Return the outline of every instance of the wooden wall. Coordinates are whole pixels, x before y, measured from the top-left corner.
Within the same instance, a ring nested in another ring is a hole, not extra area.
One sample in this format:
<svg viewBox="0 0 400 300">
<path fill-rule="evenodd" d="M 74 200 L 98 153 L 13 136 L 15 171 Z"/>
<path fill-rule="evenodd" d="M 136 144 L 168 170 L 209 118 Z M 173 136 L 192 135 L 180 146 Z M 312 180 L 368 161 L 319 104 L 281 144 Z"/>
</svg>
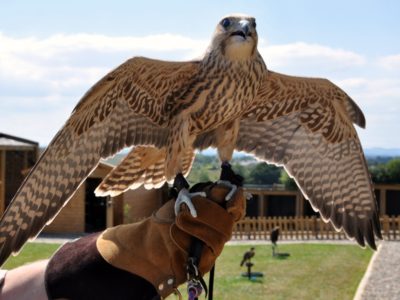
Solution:
<svg viewBox="0 0 400 300">
<path fill-rule="evenodd" d="M 84 182 L 68 203 L 55 218 L 52 223 L 44 228 L 43 232 L 50 233 L 85 233 L 85 208 L 86 186 Z M 122 214 L 123 204 L 123 195 L 114 199 L 110 202 L 114 204 L 110 206 L 107 205 L 107 227 L 109 227 L 121 224 L 123 220 Z M 93 173 L 88 177 L 93 178 L 104 178 L 113 167 L 102 163 L 93 171 Z"/>
<path fill-rule="evenodd" d="M 2 214 L 4 212 L 5 208 L 5 152 L 4 150 L 0 150 L 0 214 Z"/>
<path fill-rule="evenodd" d="M 161 207 L 166 198 L 165 193 L 165 189 L 153 189 L 147 190 L 143 186 L 135 190 L 129 190 L 123 194 L 124 200 L 124 223 L 131 223 L 149 216 L 156 210 Z"/>
<path fill-rule="evenodd" d="M 74 195 L 67 204 L 56 217 L 51 224 L 47 225 L 42 232 L 51 233 L 83 233 L 85 230 L 85 183 L 83 183 Z"/>
</svg>

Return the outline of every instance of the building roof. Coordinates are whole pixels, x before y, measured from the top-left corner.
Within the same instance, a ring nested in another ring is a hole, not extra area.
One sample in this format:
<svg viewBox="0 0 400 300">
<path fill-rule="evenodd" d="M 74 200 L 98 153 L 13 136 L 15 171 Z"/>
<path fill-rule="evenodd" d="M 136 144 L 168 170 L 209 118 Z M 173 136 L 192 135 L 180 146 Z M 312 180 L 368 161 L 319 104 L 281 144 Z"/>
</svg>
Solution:
<svg viewBox="0 0 400 300">
<path fill-rule="evenodd" d="M 5 134 L 0 132 L 0 149 L 14 150 L 15 149 L 33 149 L 37 148 L 39 144 L 36 142 L 18 137 Z"/>
</svg>

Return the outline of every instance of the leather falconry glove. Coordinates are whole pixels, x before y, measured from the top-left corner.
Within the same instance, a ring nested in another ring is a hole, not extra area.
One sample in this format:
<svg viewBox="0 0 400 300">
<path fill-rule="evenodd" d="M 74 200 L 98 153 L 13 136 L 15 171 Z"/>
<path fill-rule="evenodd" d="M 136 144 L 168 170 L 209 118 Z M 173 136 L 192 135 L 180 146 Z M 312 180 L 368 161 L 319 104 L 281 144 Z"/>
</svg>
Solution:
<svg viewBox="0 0 400 300">
<path fill-rule="evenodd" d="M 170 200 L 150 217 L 137 223 L 122 225 L 110 228 L 101 233 L 91 235 L 66 244 L 59 249 L 50 260 L 46 273 L 46 286 L 50 299 L 64 298 L 73 299 L 151 299 L 159 297 L 165 298 L 176 290 L 179 285 L 187 281 L 187 271 L 188 252 L 193 238 L 197 238 L 204 243 L 198 269 L 201 276 L 210 271 L 225 244 L 231 237 L 234 222 L 242 218 L 245 212 L 245 199 L 242 188 L 238 189 L 230 201 L 226 202 L 225 197 L 229 191 L 225 186 L 210 183 L 201 189 L 206 193 L 206 197 L 199 196 L 192 199 L 198 214 L 196 218 L 192 217 L 187 207 L 183 204 L 180 213 L 175 217 L 174 208 L 174 200 Z"/>
</svg>

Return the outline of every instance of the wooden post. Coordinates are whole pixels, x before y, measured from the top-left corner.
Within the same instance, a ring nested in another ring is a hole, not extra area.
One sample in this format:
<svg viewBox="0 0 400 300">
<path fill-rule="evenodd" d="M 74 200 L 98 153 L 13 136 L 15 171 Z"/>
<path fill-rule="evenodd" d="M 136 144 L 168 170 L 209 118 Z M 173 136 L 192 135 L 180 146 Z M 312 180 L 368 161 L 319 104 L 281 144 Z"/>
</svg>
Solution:
<svg viewBox="0 0 400 300">
<path fill-rule="evenodd" d="M 263 239 L 267 239 L 268 238 L 267 235 L 266 221 L 266 217 L 263 217 L 262 219 L 262 223 L 263 237 L 262 235 Z"/>
<path fill-rule="evenodd" d="M 258 215 L 261 216 L 265 216 L 265 208 L 266 202 L 268 195 L 258 194 Z"/>
<path fill-rule="evenodd" d="M 264 212 L 266 217 L 268 217 L 268 212 L 269 214 L 268 210 L 269 195 L 268 197 L 268 195 L 264 195 Z"/>
<path fill-rule="evenodd" d="M 285 215 L 282 219 L 282 225 L 284 234 L 286 239 L 288 239 L 287 223 L 287 218 Z"/>
<path fill-rule="evenodd" d="M 385 187 L 381 187 L 380 190 L 380 215 L 386 215 L 386 189 Z"/>
<path fill-rule="evenodd" d="M 389 234 L 389 220 L 387 215 L 386 214 L 383 218 L 383 223 L 382 221 L 383 225 L 382 223 L 383 231 L 384 231 L 383 234 L 384 236 L 383 237 L 385 240 L 385 235 L 387 239 L 390 239 Z"/>
<path fill-rule="evenodd" d="M 3 213 L 5 209 L 5 191 L 6 183 L 5 173 L 6 165 L 5 167 L 6 159 L 5 155 L 6 151 L 4 150 L 0 150 L 0 214 L 4 214 Z"/>
<path fill-rule="evenodd" d="M 289 217 L 288 220 L 288 225 L 290 226 L 288 226 L 290 234 L 290 238 L 293 239 L 293 230 L 295 230 L 295 227 L 293 217 Z"/>
<path fill-rule="evenodd" d="M 319 223 L 318 225 L 317 218 L 314 216 L 312 216 L 312 226 L 314 234 L 314 236 L 317 240 L 318 238 L 318 228 L 317 230 Z"/>
<path fill-rule="evenodd" d="M 398 240 L 400 239 L 400 217 L 399 215 L 396 219 L 396 223 L 397 223 L 395 228 L 394 229 L 399 231 Z"/>
<path fill-rule="evenodd" d="M 257 239 L 257 224 L 258 226 L 257 218 L 255 217 L 251 218 L 253 219 L 253 227 L 252 225 L 253 231 L 253 239 Z"/>
<path fill-rule="evenodd" d="M 304 212 L 304 198 L 301 192 L 299 191 L 296 195 L 296 216 L 298 217 L 303 216 Z"/>
<path fill-rule="evenodd" d="M 109 197 L 107 197 L 106 202 L 106 226 L 107 228 L 115 226 L 114 225 L 113 211 L 114 209 L 113 202 L 113 198 Z"/>
</svg>

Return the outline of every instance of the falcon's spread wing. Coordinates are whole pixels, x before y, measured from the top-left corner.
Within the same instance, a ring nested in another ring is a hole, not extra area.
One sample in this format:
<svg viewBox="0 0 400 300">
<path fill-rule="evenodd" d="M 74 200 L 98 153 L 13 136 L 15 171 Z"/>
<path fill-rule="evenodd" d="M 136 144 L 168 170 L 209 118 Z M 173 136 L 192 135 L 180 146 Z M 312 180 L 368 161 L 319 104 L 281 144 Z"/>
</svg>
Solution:
<svg viewBox="0 0 400 300">
<path fill-rule="evenodd" d="M 111 156 L 128 145 L 151 145 L 162 148 L 165 144 L 168 131 L 166 125 L 170 117 L 169 113 L 180 103 L 173 102 L 195 76 L 198 70 L 198 62 L 167 62 L 138 57 L 129 60 L 107 75 L 90 89 L 83 97 L 64 126 L 57 134 L 21 186 L 0 221 L 0 266 L 12 252 L 17 252 L 28 239 L 36 236 L 46 223 L 50 222 L 71 197 L 79 186 L 97 165 L 100 159 Z"/>
<path fill-rule="evenodd" d="M 380 227 L 375 197 L 361 145 L 352 122 L 365 127 L 365 119 L 360 109 L 342 90 L 327 80 L 287 76 L 269 71 L 252 107 L 243 115 L 240 125 L 236 149 L 250 153 L 265 161 L 284 166 L 286 170 L 296 181 L 305 196 L 326 221 L 331 221 L 335 228 L 344 230 L 349 237 L 355 238 L 360 245 L 364 246 L 366 241 L 375 250 L 374 234 L 381 238 Z M 195 146 L 201 148 L 215 145 L 213 131 L 198 137 Z"/>
</svg>

